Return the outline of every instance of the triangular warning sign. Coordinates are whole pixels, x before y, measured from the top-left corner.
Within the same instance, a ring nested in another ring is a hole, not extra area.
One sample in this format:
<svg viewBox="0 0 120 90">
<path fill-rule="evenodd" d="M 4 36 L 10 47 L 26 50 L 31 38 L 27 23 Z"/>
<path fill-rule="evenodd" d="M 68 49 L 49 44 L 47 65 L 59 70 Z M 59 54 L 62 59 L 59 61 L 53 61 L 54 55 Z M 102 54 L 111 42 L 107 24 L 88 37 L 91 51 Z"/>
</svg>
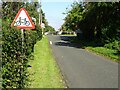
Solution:
<svg viewBox="0 0 120 90">
<path fill-rule="evenodd" d="M 11 25 L 12 26 L 16 26 L 17 28 L 24 29 L 34 29 L 35 27 L 34 22 L 33 24 L 32 20 L 29 15 L 27 11 L 23 8 L 21 8 L 18 12 L 14 20 Z"/>
</svg>

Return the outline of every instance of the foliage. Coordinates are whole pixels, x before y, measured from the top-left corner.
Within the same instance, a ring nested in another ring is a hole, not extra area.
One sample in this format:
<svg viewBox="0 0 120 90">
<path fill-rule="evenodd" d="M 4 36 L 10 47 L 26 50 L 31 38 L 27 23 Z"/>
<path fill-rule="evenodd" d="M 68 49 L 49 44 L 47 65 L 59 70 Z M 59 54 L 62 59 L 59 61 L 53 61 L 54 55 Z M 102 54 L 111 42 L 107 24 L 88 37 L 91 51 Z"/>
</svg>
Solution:
<svg viewBox="0 0 120 90">
<path fill-rule="evenodd" d="M 24 41 L 25 45 L 24 43 L 24 49 L 26 53 L 25 53 L 28 57 L 31 53 L 32 51 L 33 53 L 34 48 L 34 44 L 39 40 L 41 40 L 42 36 L 42 32 L 38 24 L 35 29 L 36 30 L 25 30 L 24 33 L 24 39 L 25 37 Z"/>
<path fill-rule="evenodd" d="M 2 7 L 2 12 L 3 18 L 2 18 L 4 22 L 2 22 L 2 35 L 3 33 L 2 42 L 3 46 L 2 57 L 2 87 L 5 88 L 23 88 L 27 87 L 28 83 L 28 77 L 29 73 L 27 71 L 28 67 L 29 57 L 34 50 L 34 44 L 39 40 L 41 40 L 42 36 L 42 29 L 40 28 L 38 16 L 40 14 L 37 12 L 38 4 L 37 2 L 31 3 L 13 2 L 3 2 Z M 22 47 L 22 44 L 21 32 L 19 29 L 15 28 L 11 28 L 10 26 L 14 18 L 18 11 L 21 7 L 24 7 L 28 12 L 30 16 L 31 17 L 36 18 L 36 22 L 35 29 L 33 30 L 24 30 L 24 42 Z M 42 10 L 42 15 L 43 23 L 44 23 L 49 27 L 44 28 L 52 31 L 53 29 L 53 28 L 49 26 L 47 20 L 45 19 L 45 15 Z"/>
<path fill-rule="evenodd" d="M 111 49 L 114 49 L 120 51 L 120 41 L 116 41 L 115 39 L 115 41 L 104 45 L 104 47 Z"/>
<path fill-rule="evenodd" d="M 25 64 L 27 60 L 26 59 L 25 57 L 23 61 L 22 56 L 22 47 L 23 49 L 21 42 L 21 37 L 20 30 L 16 30 L 13 28 L 8 27 L 10 26 L 5 26 L 4 24 L 3 29 L 3 37 L 2 35 L 3 44 L 2 49 L 3 47 L 2 52 L 2 77 L 3 79 L 2 84 L 3 88 L 10 88 L 8 87 L 15 88 L 22 88 L 24 86 L 26 73 L 25 74 L 24 69 L 26 69 L 26 65 L 25 67 L 26 64 Z"/>
<path fill-rule="evenodd" d="M 28 12 L 29 12 L 30 16 L 36 18 L 36 23 L 39 23 L 39 12 L 34 12 L 33 14 L 33 11 L 37 11 L 37 9 L 39 6 L 38 2 L 35 2 L 31 4 L 27 3 L 24 5 L 24 9 L 25 7 Z M 45 17 L 45 14 L 41 8 L 42 18 L 42 23 L 46 24 L 45 25 L 44 32 L 46 32 L 51 31 L 51 32 L 55 31 L 54 28 L 49 25 L 48 24 L 48 23 Z"/>
<path fill-rule="evenodd" d="M 5 25 L 3 22 L 3 34 L 2 38 L 3 42 L 2 51 L 2 71 L 3 75 L 2 73 L 3 83 L 2 83 L 3 88 L 9 88 L 7 87 L 14 88 L 24 88 L 26 84 L 27 75 L 28 73 L 26 72 L 28 60 L 28 56 L 33 52 L 34 46 L 34 45 L 36 42 L 36 41 L 41 39 L 41 35 L 40 37 L 38 34 L 42 35 L 40 33 L 36 33 L 40 30 L 34 31 L 23 31 L 25 32 L 24 37 L 25 35 L 24 40 L 24 45 L 22 48 L 21 34 L 20 30 L 19 30 L 15 28 L 10 28 L 9 25 Z"/>
<path fill-rule="evenodd" d="M 91 47 L 87 47 L 85 48 L 93 51 L 97 53 L 98 54 L 100 54 L 112 59 L 113 61 L 120 62 L 120 61 L 117 50 L 114 50 L 103 47 L 93 47 L 95 48 Z"/>
<path fill-rule="evenodd" d="M 102 2 L 97 2 L 95 3 L 73 3 L 72 8 L 71 10 L 67 12 L 67 16 L 65 18 L 65 23 L 62 25 L 65 27 L 70 28 L 75 31 L 75 26 L 77 26 L 76 28 L 80 28 L 85 34 L 86 36 L 84 37 L 92 38 L 94 39 L 95 38 L 99 39 L 102 38 L 102 34 L 106 34 L 107 36 L 105 37 L 108 37 L 108 32 L 110 37 L 111 35 L 110 36 L 111 31 L 113 35 L 114 32 L 114 35 L 118 34 L 120 30 L 119 23 L 120 21 L 117 19 L 120 18 L 119 14 L 120 12 L 120 2 L 108 2 L 110 3 Z M 106 33 L 104 32 L 104 28 L 108 28 L 107 29 Z"/>
<path fill-rule="evenodd" d="M 78 27 L 78 25 L 77 27 L 78 21 L 82 20 L 83 16 L 82 17 L 83 11 L 82 13 L 83 9 L 82 5 L 76 2 L 74 2 L 72 6 L 71 4 L 72 8 L 72 9 L 66 13 L 67 15 L 64 20 L 65 20 L 65 22 L 62 26 L 61 29 L 64 30 L 64 29 L 67 30 L 71 30 L 75 31 Z"/>
<path fill-rule="evenodd" d="M 2 19 L 4 19 L 8 21 L 8 22 L 12 22 L 12 21 L 14 18 L 16 14 L 21 7 L 23 7 L 23 3 L 21 2 L 13 2 L 15 3 L 11 2 L 4 2 L 3 0 L 2 9 Z"/>
<path fill-rule="evenodd" d="M 16 28 L 10 27 L 11 23 L 13 20 L 17 12 L 20 7 L 24 6 L 23 3 L 9 2 L 4 2 L 2 6 L 4 11 L 6 11 L 3 13 L 2 32 L 2 87 L 5 88 L 25 88 L 27 86 L 28 80 L 28 73 L 27 71 L 29 58 L 28 58 L 30 54 L 34 51 L 34 44 L 39 40 L 42 38 L 42 33 L 39 25 L 36 25 L 36 26 L 35 30 L 28 30 L 24 31 L 24 42 L 22 47 L 22 45 L 21 30 L 20 30 Z M 31 11 L 31 14 L 34 13 L 33 15 L 35 15 L 37 14 Z M 11 7 L 14 6 L 13 8 Z M 34 7 L 33 5 L 32 7 Z"/>
<path fill-rule="evenodd" d="M 47 25 L 45 31 L 45 32 L 49 32 L 48 31 L 52 33 L 53 31 L 54 33 L 55 29 L 49 25 Z"/>
<path fill-rule="evenodd" d="M 76 2 L 78 3 L 73 3 L 72 8 L 71 10 L 67 11 L 67 15 L 64 20 L 65 20 L 64 24 L 62 25 L 61 30 L 68 30 L 70 29 L 74 31 L 77 29 L 78 29 L 82 30 L 83 34 L 83 39 L 85 39 L 91 41 L 96 41 L 104 45 L 106 46 L 104 47 L 109 47 L 109 45 L 112 45 L 112 48 L 117 49 L 115 48 L 119 48 L 118 42 L 120 41 L 120 19 L 119 21 L 120 15 L 119 16 L 120 10 L 120 2 L 88 2 L 81 3 Z M 112 44 L 109 44 L 110 43 Z M 105 45 L 106 44 L 108 45 Z"/>
</svg>

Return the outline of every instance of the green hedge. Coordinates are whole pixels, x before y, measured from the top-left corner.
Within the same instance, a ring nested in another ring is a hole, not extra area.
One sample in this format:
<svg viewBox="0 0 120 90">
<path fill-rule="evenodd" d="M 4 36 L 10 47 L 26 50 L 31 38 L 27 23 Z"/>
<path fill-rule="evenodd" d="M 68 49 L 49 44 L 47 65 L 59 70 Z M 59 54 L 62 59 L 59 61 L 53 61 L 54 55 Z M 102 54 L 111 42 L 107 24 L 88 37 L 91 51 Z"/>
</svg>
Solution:
<svg viewBox="0 0 120 90">
<path fill-rule="evenodd" d="M 27 84 L 28 80 L 27 75 L 28 77 L 28 73 L 27 70 L 28 66 L 27 64 L 29 60 L 28 61 L 28 56 L 33 52 L 34 44 L 38 41 L 36 40 L 40 40 L 42 37 L 42 33 L 39 27 L 40 26 L 36 26 L 35 30 L 25 30 L 24 33 L 24 46 L 22 47 L 22 42 L 21 33 L 20 29 L 15 28 L 11 28 L 9 24 L 6 23 L 8 22 L 3 22 L 2 25 L 2 87 L 5 88 L 25 88 Z M 22 50 L 23 48 L 23 52 L 25 53 L 22 53 Z"/>
</svg>

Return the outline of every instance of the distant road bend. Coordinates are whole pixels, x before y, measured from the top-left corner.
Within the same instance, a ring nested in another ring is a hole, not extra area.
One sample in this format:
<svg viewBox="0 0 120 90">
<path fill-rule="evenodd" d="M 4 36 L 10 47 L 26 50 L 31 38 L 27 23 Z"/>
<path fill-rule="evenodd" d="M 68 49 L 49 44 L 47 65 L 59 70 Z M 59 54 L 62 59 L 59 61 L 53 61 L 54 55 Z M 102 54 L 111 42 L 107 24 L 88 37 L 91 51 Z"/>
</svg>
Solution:
<svg viewBox="0 0 120 90">
<path fill-rule="evenodd" d="M 50 35 L 48 36 L 50 43 L 51 47 L 56 58 L 58 64 L 65 79 L 70 89 L 71 88 L 118 88 L 118 63 L 113 62 L 103 57 L 92 53 L 80 48 L 81 47 L 76 46 L 73 44 L 67 41 L 67 37 L 68 38 L 70 37 Z"/>
</svg>

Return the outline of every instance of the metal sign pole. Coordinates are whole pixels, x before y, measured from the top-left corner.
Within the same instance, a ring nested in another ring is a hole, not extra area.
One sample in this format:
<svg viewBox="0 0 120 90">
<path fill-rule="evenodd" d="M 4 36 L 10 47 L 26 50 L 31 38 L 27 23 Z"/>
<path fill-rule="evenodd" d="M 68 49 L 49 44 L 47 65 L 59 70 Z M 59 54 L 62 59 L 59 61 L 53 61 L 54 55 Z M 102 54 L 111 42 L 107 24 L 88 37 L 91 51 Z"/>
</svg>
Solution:
<svg viewBox="0 0 120 90">
<path fill-rule="evenodd" d="M 22 41 L 22 57 L 24 54 L 23 55 L 24 51 L 23 53 L 24 45 L 24 31 L 25 30 L 21 29 L 21 33 Z"/>
<path fill-rule="evenodd" d="M 22 43 L 21 41 L 22 45 L 22 46 L 21 50 L 22 48 L 21 53 L 22 57 L 20 58 L 22 58 L 21 61 L 20 74 L 21 79 L 22 78 L 23 70 L 23 68 L 21 68 L 23 65 L 24 53 L 24 29 L 21 29 L 21 33 Z M 23 85 L 23 80 L 19 81 L 21 82 L 21 88 Z"/>
<path fill-rule="evenodd" d="M 25 30 L 21 29 L 21 33 L 22 41 L 22 53 L 21 51 L 22 55 L 22 62 L 21 62 L 23 66 L 24 53 L 24 31 Z M 23 69 L 20 71 L 23 72 Z"/>
</svg>

